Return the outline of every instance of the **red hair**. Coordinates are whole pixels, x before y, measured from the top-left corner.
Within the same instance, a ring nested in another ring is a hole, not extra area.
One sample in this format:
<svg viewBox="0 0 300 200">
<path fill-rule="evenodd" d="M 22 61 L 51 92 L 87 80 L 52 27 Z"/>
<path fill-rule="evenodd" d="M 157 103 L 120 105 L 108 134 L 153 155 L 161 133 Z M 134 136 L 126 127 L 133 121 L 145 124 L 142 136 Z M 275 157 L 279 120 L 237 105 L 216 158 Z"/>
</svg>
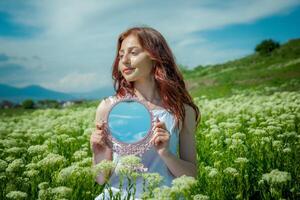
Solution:
<svg viewBox="0 0 300 200">
<path fill-rule="evenodd" d="M 152 73 L 154 76 L 155 81 L 158 88 L 158 92 L 162 100 L 163 107 L 173 114 L 175 114 L 177 127 L 179 127 L 179 121 L 184 121 L 185 115 L 185 109 L 184 104 L 188 104 L 195 110 L 196 117 L 197 126 L 200 120 L 199 108 L 193 101 L 186 88 L 181 72 L 175 62 L 175 59 L 172 52 L 163 36 L 155 29 L 148 27 L 133 27 L 120 34 L 118 39 L 117 48 L 117 53 L 113 64 L 112 77 L 114 81 L 114 87 L 117 97 L 123 97 L 128 94 L 135 96 L 133 82 L 127 82 L 118 69 L 119 62 L 120 60 L 118 54 L 123 40 L 130 35 L 135 35 L 143 49 L 147 51 L 150 57 L 154 62 Z"/>
</svg>

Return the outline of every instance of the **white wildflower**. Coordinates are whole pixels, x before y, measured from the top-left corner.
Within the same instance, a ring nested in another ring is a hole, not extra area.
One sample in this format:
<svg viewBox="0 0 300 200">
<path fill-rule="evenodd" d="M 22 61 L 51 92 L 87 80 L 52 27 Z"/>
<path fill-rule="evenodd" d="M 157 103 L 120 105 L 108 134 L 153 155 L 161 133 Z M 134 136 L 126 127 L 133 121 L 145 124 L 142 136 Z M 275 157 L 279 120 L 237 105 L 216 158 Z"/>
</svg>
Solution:
<svg viewBox="0 0 300 200">
<path fill-rule="evenodd" d="M 230 137 L 232 138 L 237 139 L 246 139 L 246 135 L 243 133 L 238 132 L 234 134 Z"/>
<path fill-rule="evenodd" d="M 174 179 L 173 178 L 172 185 L 172 191 L 178 192 L 181 193 L 185 191 L 190 189 L 191 187 L 197 183 L 197 182 L 194 177 L 183 175 L 179 177 L 178 177 Z"/>
<path fill-rule="evenodd" d="M 291 174 L 287 172 L 281 171 L 277 170 L 279 169 L 275 169 L 273 170 L 269 173 L 263 174 L 262 179 L 263 180 L 267 182 L 272 185 L 279 184 L 285 184 L 289 181 L 291 180 Z"/>
<path fill-rule="evenodd" d="M 193 199 L 194 200 L 209 200 L 209 197 L 206 195 L 198 194 L 194 196 Z"/>
<path fill-rule="evenodd" d="M 231 175 L 235 177 L 239 175 L 238 171 L 234 168 L 230 167 L 228 167 L 224 170 L 222 171 L 225 173 Z"/>
<path fill-rule="evenodd" d="M 88 155 L 88 153 L 87 152 L 82 150 L 77 150 L 79 151 L 76 151 L 73 155 L 74 160 L 78 161 L 83 159 L 87 157 Z"/>
<path fill-rule="evenodd" d="M 33 170 L 25 171 L 23 173 L 24 175 L 29 178 L 33 178 L 38 176 L 39 172 L 40 171 L 36 170 L 32 169 Z"/>
<path fill-rule="evenodd" d="M 282 151 L 285 153 L 290 153 L 291 152 L 291 148 L 287 147 L 286 149 L 285 147 Z"/>
<path fill-rule="evenodd" d="M 115 163 L 113 161 L 109 160 L 102 160 L 102 161 L 93 167 L 95 175 L 99 175 L 97 174 L 102 173 L 108 175 L 111 170 L 115 167 Z"/>
<path fill-rule="evenodd" d="M 249 132 L 251 133 L 251 132 L 255 135 L 262 136 L 266 135 L 268 133 L 263 129 L 254 129 L 253 131 Z"/>
<path fill-rule="evenodd" d="M 3 171 L 5 171 L 6 167 L 7 169 L 8 163 L 7 162 L 1 159 L 0 160 L 0 172 Z"/>
<path fill-rule="evenodd" d="M 65 162 L 66 164 L 66 159 L 62 156 L 57 154 L 51 153 L 49 153 L 46 157 L 37 163 L 39 167 L 43 168 L 44 169 L 52 168 L 54 167 L 58 167 L 64 164 Z"/>
<path fill-rule="evenodd" d="M 87 167 L 92 165 L 92 158 L 90 157 L 86 157 L 88 158 L 85 158 L 82 160 L 78 162 L 74 163 L 75 164 L 82 167 Z"/>
<path fill-rule="evenodd" d="M 148 187 L 153 188 L 158 186 L 162 182 L 163 178 L 159 173 L 145 173 L 143 174 L 142 175 L 142 176 L 146 181 L 148 185 Z"/>
<path fill-rule="evenodd" d="M 19 155 L 25 152 L 23 151 L 26 151 L 25 148 L 19 147 L 12 147 L 7 149 L 6 148 L 5 153 L 13 155 Z"/>
<path fill-rule="evenodd" d="M 9 192 L 6 196 L 6 198 L 10 199 L 14 199 L 18 200 L 22 199 L 26 199 L 28 195 L 27 194 L 27 193 L 19 191 L 13 191 Z"/>
<path fill-rule="evenodd" d="M 38 167 L 37 163 L 29 163 L 24 167 L 28 170 L 35 169 L 38 169 Z"/>
<path fill-rule="evenodd" d="M 47 145 L 32 145 L 34 146 L 30 146 L 27 151 L 29 154 L 30 155 L 34 156 L 35 155 L 42 155 L 47 151 L 48 147 Z"/>
<path fill-rule="evenodd" d="M 218 173 L 218 170 L 216 168 L 212 168 L 209 173 L 208 176 L 211 178 L 215 177 Z"/>
<path fill-rule="evenodd" d="M 209 172 L 213 167 L 209 166 L 205 166 L 205 170 Z"/>
<path fill-rule="evenodd" d="M 71 178 L 74 176 L 75 176 L 76 173 L 80 173 L 80 169 L 82 168 L 76 165 L 72 165 L 62 169 L 58 174 L 57 179 L 58 182 L 64 182 L 64 181 L 66 182 Z"/>
<path fill-rule="evenodd" d="M 270 143 L 271 139 L 270 137 L 262 137 L 261 140 L 261 144 Z"/>
<path fill-rule="evenodd" d="M 233 162 L 238 163 L 244 164 L 249 162 L 250 161 L 246 158 L 242 157 L 239 157 Z"/>
<path fill-rule="evenodd" d="M 126 175 L 130 175 L 134 172 L 144 172 L 147 170 L 143 165 L 141 162 L 141 158 L 133 155 L 127 155 L 129 156 L 125 156 L 121 157 L 115 169 L 115 171 L 117 174 Z"/>
<path fill-rule="evenodd" d="M 272 146 L 277 149 L 281 148 L 282 144 L 282 141 L 278 140 L 274 140 L 272 143 Z"/>
<path fill-rule="evenodd" d="M 173 192 L 171 188 L 167 186 L 163 185 L 165 186 L 155 188 L 153 191 L 154 198 L 152 199 L 163 200 L 167 200 L 171 199 L 172 192 Z"/>
<path fill-rule="evenodd" d="M 70 197 L 72 193 L 72 189 L 68 187 L 62 186 L 58 186 L 60 187 L 53 188 L 51 189 L 51 193 L 53 194 L 55 198 L 66 198 Z"/>
<path fill-rule="evenodd" d="M 214 128 L 210 130 L 210 133 L 214 135 L 218 135 L 220 132 L 221 131 L 217 128 Z"/>
<path fill-rule="evenodd" d="M 6 170 L 6 172 L 15 172 L 22 171 L 20 170 L 24 167 L 24 163 L 22 159 L 16 159 L 11 163 L 9 164 Z"/>
</svg>

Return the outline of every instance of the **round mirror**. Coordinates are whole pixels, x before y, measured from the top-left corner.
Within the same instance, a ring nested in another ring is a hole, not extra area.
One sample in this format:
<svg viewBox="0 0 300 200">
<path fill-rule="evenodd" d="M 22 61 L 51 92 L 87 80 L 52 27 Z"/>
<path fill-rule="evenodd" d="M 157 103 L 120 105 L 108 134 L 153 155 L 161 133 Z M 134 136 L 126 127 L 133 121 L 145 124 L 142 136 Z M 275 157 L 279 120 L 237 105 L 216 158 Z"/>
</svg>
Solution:
<svg viewBox="0 0 300 200">
<path fill-rule="evenodd" d="M 140 155 L 147 150 L 150 146 L 149 142 L 151 138 L 153 122 L 154 122 L 152 113 L 145 102 L 142 101 L 135 98 L 124 98 L 115 102 L 112 106 L 108 114 L 107 119 L 108 131 L 110 139 L 113 141 L 113 151 L 114 151 L 121 155 Z"/>
</svg>

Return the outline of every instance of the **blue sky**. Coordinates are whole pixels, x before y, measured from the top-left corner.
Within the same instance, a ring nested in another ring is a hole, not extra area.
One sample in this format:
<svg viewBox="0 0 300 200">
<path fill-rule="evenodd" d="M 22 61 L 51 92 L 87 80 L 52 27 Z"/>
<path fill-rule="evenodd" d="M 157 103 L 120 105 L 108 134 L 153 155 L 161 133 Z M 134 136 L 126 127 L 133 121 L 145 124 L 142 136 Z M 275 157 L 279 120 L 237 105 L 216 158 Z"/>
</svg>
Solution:
<svg viewBox="0 0 300 200">
<path fill-rule="evenodd" d="M 80 0 L 58 0 L 46 1 L 30 0 L 26 1 L 4 0 L 0 2 L 0 83 L 21 87 L 33 84 L 64 92 L 86 92 L 99 88 L 112 87 L 111 70 L 118 35 L 123 31 L 132 26 L 145 25 L 150 26 L 160 31 L 168 42 L 176 58 L 177 63 L 185 65 L 192 68 L 198 65 L 204 65 L 220 63 L 239 58 L 252 53 L 255 45 L 264 39 L 271 38 L 283 43 L 291 39 L 300 37 L 300 12 L 300 0 L 231 0 L 225 1 L 217 0 L 187 1 L 171 0 L 161 1 L 155 0 L 149 1 L 131 0 L 121 1 L 117 3 L 113 1 L 95 0 L 86 1 Z"/>
</svg>

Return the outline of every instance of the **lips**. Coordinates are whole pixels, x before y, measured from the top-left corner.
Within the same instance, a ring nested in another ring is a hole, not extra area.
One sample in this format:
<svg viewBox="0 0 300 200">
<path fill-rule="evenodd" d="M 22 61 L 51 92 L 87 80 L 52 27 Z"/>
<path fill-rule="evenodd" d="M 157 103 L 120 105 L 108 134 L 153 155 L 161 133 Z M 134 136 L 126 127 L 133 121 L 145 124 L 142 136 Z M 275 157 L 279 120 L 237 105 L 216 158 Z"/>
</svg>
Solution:
<svg viewBox="0 0 300 200">
<path fill-rule="evenodd" d="M 132 70 L 133 72 L 135 68 L 127 68 L 123 69 L 123 72 L 127 74 L 132 72 Z"/>
</svg>

